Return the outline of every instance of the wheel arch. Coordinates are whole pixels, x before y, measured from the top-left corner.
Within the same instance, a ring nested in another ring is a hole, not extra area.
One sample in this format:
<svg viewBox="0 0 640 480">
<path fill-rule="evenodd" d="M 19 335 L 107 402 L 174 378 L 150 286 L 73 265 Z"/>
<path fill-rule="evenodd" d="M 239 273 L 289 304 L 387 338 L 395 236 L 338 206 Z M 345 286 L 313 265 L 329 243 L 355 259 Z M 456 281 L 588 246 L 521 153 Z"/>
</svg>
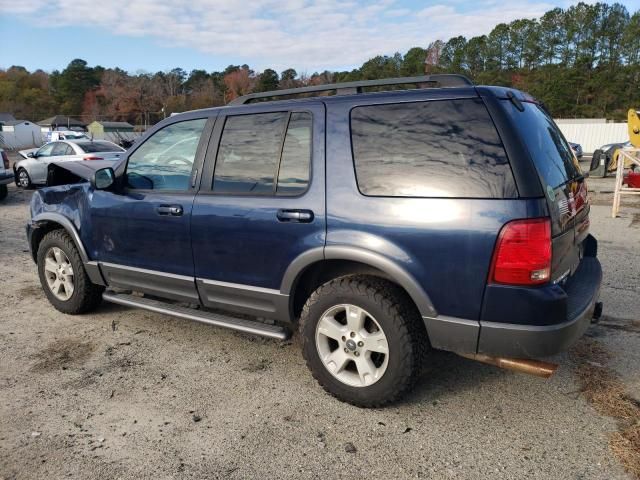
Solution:
<svg viewBox="0 0 640 480">
<path fill-rule="evenodd" d="M 323 249 L 319 248 L 305 252 L 294 260 L 285 273 L 281 286 L 281 293 L 289 295 L 290 311 L 290 319 L 295 319 L 308 295 L 319 285 L 339 276 L 351 274 L 360 274 L 376 276 L 387 279 L 402 288 L 413 302 L 422 316 L 433 317 L 438 314 L 429 296 L 411 274 L 392 260 L 375 252 L 357 247 L 347 246 L 328 246 Z"/>
<path fill-rule="evenodd" d="M 30 251 L 33 259 L 37 264 L 37 258 L 38 248 L 40 243 L 46 234 L 54 230 L 63 229 L 68 233 L 77 249 L 86 271 L 92 283 L 99 285 L 106 285 L 97 262 L 91 261 L 88 255 L 77 229 L 71 220 L 60 213 L 50 212 L 43 212 L 33 217 L 30 224 L 28 238 Z"/>
<path fill-rule="evenodd" d="M 58 213 L 50 212 L 45 212 L 39 214 L 32 218 L 31 222 L 32 228 L 32 232 L 29 239 L 32 257 L 36 262 L 37 256 L 38 246 L 43 237 L 50 231 L 62 228 L 70 235 L 84 264 L 90 261 L 78 231 L 72 221 L 63 215 Z"/>
</svg>

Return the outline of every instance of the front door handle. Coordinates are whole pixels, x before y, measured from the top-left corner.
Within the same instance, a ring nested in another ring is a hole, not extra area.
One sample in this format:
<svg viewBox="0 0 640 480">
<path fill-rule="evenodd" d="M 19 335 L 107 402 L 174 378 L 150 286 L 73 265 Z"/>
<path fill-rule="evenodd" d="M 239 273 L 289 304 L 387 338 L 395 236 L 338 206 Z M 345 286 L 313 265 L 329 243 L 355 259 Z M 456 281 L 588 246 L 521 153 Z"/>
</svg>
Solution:
<svg viewBox="0 0 640 480">
<path fill-rule="evenodd" d="M 279 221 L 284 222 L 289 222 L 308 223 L 312 222 L 314 218 L 314 213 L 310 210 L 286 209 L 280 209 L 277 213 L 277 217 Z"/>
<path fill-rule="evenodd" d="M 181 216 L 183 213 L 183 207 L 180 205 L 161 205 L 156 208 L 157 213 L 160 215 Z"/>
</svg>

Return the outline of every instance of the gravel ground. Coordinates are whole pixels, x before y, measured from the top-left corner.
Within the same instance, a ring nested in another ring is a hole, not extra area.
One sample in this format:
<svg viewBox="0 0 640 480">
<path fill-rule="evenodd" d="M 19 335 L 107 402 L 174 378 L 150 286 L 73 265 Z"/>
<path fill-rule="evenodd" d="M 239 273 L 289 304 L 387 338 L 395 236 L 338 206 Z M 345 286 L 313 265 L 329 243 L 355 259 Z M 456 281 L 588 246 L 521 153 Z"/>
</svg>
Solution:
<svg viewBox="0 0 640 480">
<path fill-rule="evenodd" d="M 568 354 L 552 359 L 562 365 L 549 381 L 509 372 L 441 352 L 432 354 L 418 389 L 403 402 L 385 409 L 363 410 L 339 402 L 324 393 L 305 368 L 297 341 L 279 343 L 147 312 L 106 304 L 93 314 L 73 317 L 58 313 L 46 302 L 26 247 L 24 231 L 30 194 L 13 188 L 0 210 L 0 478 L 231 478 L 443 478 L 630 479 L 607 448 L 609 434 L 617 429 L 615 420 L 599 415 L 582 396 Z M 591 230 L 600 239 L 600 255 L 606 275 L 602 293 L 607 319 L 588 333 L 614 354 L 611 363 L 631 395 L 640 400 L 640 331 L 638 323 L 640 232 L 640 206 L 623 202 L 622 218 L 610 219 L 610 202 L 594 201 Z"/>
</svg>

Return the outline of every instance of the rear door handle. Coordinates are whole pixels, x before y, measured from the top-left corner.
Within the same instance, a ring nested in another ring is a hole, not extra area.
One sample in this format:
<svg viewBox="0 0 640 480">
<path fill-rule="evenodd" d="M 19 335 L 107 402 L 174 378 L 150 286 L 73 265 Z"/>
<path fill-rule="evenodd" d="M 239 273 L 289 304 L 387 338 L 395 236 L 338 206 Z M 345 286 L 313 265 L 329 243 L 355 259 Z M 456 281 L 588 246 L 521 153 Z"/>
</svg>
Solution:
<svg viewBox="0 0 640 480">
<path fill-rule="evenodd" d="M 156 208 L 157 213 L 160 215 L 181 216 L 183 213 L 183 207 L 180 205 L 161 205 Z"/>
<path fill-rule="evenodd" d="M 314 218 L 314 214 L 311 210 L 285 209 L 280 209 L 277 213 L 277 217 L 279 221 L 284 222 L 289 222 L 308 223 L 312 222 Z"/>
</svg>

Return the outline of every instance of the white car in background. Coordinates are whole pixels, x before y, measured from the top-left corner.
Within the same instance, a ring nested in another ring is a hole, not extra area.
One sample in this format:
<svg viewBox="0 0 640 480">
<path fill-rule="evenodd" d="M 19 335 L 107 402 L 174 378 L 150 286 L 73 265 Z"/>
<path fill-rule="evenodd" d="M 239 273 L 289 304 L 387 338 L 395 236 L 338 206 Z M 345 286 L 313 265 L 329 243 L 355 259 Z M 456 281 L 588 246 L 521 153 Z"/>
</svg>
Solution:
<svg viewBox="0 0 640 480">
<path fill-rule="evenodd" d="M 46 184 L 48 172 L 48 165 L 54 162 L 104 160 L 118 160 L 125 150 L 114 143 L 103 140 L 82 139 L 71 141 L 56 141 L 48 143 L 38 149 L 23 150 L 19 152 L 24 159 L 16 163 L 13 168 L 16 186 L 27 188 L 37 184 Z"/>
<path fill-rule="evenodd" d="M 0 147 L 0 200 L 4 200 L 7 196 L 8 192 L 7 184 L 11 183 L 13 181 L 14 177 L 13 173 L 10 168 L 9 161 L 7 154 Z"/>
</svg>

